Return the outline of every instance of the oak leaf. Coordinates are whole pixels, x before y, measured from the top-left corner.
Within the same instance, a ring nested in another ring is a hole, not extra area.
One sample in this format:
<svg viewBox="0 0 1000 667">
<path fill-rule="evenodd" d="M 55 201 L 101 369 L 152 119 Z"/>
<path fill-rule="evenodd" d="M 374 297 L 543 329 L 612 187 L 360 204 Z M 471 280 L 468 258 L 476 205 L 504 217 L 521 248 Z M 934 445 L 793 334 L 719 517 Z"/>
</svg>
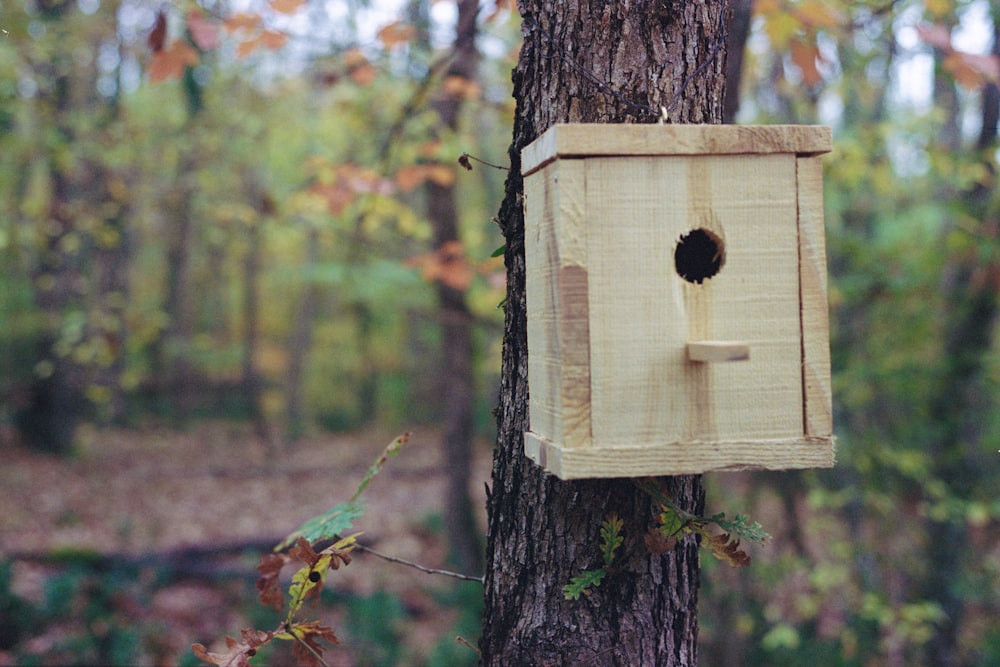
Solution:
<svg viewBox="0 0 1000 667">
<path fill-rule="evenodd" d="M 739 539 L 732 539 L 729 533 L 722 533 L 724 534 L 714 535 L 708 540 L 714 556 L 734 567 L 743 567 L 749 565 L 751 561 L 751 557 L 744 551 L 740 549 L 740 543 Z"/>
<path fill-rule="evenodd" d="M 289 559 L 285 556 L 276 554 L 264 554 L 256 568 L 260 574 L 255 586 L 259 591 L 259 596 L 261 603 L 270 606 L 279 611 L 284 606 L 284 596 L 279 579 L 280 572 Z"/>
<path fill-rule="evenodd" d="M 324 664 L 321 659 L 323 647 L 318 640 L 324 640 L 333 645 L 339 644 L 339 640 L 331 628 L 324 626 L 318 620 L 306 623 L 300 623 L 290 627 L 288 631 L 296 641 L 293 647 L 293 655 L 296 664 L 305 667 L 319 667 Z"/>
<path fill-rule="evenodd" d="M 192 644 L 192 650 L 196 657 L 205 662 L 222 667 L 250 667 L 249 659 L 255 655 L 258 647 L 270 641 L 274 637 L 272 633 L 249 629 L 242 629 L 241 634 L 241 642 L 229 636 L 226 637 L 227 653 L 221 653 L 210 652 L 203 644 Z"/>
</svg>

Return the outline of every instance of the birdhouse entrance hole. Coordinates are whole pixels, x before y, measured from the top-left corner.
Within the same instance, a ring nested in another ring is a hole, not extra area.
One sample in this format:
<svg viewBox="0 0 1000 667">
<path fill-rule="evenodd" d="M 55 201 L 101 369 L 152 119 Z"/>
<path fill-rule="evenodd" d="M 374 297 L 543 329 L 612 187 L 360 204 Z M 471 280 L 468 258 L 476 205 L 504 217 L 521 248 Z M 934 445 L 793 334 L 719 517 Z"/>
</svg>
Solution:
<svg viewBox="0 0 1000 667">
<path fill-rule="evenodd" d="M 674 261 L 676 272 L 685 280 L 692 283 L 700 284 L 705 280 L 716 275 L 725 263 L 725 249 L 723 239 L 715 233 L 705 228 L 697 228 L 680 237 L 674 253 Z"/>
</svg>

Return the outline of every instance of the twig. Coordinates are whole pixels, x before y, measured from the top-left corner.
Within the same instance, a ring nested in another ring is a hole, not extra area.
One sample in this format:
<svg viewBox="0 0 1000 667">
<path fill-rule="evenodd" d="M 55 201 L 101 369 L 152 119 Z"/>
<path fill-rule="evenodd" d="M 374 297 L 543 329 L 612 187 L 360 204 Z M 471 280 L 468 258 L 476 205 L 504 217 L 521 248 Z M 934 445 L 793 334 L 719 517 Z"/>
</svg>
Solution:
<svg viewBox="0 0 1000 667">
<path fill-rule="evenodd" d="M 437 574 L 451 577 L 463 580 L 474 581 L 484 584 L 484 577 L 477 577 L 442 569 L 430 568 L 408 560 L 388 555 L 380 552 L 370 547 L 359 544 L 355 544 L 355 548 L 387 561 L 408 566 L 423 572 L 430 574 Z"/>
<path fill-rule="evenodd" d="M 319 662 L 324 667 L 330 667 L 329 663 L 324 660 L 321 654 L 314 649 L 309 644 L 296 634 L 289 624 L 286 623 L 286 629 L 293 638 L 304 646 Z"/>
<path fill-rule="evenodd" d="M 509 171 L 509 167 L 506 167 L 488 162 L 472 155 L 468 153 L 464 153 L 458 158 L 458 162 L 464 169 L 471 171 L 473 166 L 468 162 L 472 160 L 484 165 L 500 170 L 504 170 Z"/>
<path fill-rule="evenodd" d="M 474 651 L 481 657 L 482 654 L 480 649 L 468 640 L 461 636 L 456 636 L 455 642 L 466 646 Z"/>
</svg>

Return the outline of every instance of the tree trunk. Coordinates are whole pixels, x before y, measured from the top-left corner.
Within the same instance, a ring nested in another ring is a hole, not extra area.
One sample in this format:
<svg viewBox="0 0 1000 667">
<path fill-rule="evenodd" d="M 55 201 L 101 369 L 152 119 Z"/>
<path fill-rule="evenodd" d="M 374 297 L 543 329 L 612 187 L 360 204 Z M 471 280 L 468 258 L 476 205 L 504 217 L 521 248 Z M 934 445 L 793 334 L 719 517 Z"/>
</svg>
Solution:
<svg viewBox="0 0 1000 667">
<path fill-rule="evenodd" d="M 459 568 L 467 572 L 479 572 L 482 568 L 481 543 L 469 491 L 475 386 L 473 366 L 473 344 L 472 317 L 467 304 L 464 290 L 442 281 L 437 284 L 442 332 L 441 341 L 444 421 L 443 448 L 447 478 L 444 519 L 451 556 Z M 429 181 L 427 188 L 429 218 L 433 226 L 435 250 L 442 253 L 449 245 L 461 242 L 459 231 L 459 213 L 454 184 L 445 186 Z M 476 75 L 477 53 L 475 43 L 478 0 L 459 0 L 453 59 L 444 75 L 473 80 Z M 443 126 L 452 132 L 458 127 L 462 96 L 444 92 L 434 105 Z"/>
<path fill-rule="evenodd" d="M 989 390 L 983 386 L 995 345 L 995 330 L 998 312 L 997 290 L 1000 285 L 1000 265 L 995 261 L 983 261 L 983 254 L 968 251 L 945 266 L 943 283 L 949 310 L 942 316 L 946 326 L 943 341 L 945 367 L 937 386 L 937 392 L 929 398 L 929 413 L 936 428 L 926 447 L 937 467 L 936 477 L 949 483 L 951 496 L 962 502 L 969 502 L 995 471 L 993 447 L 988 450 L 981 416 L 992 408 L 988 401 Z M 927 645 L 926 664 L 947 667 L 966 663 L 960 635 L 966 616 L 965 588 L 969 583 L 958 575 L 969 570 L 970 543 L 966 520 L 952 516 L 943 520 L 928 521 L 925 561 L 928 565 L 923 594 L 940 608 L 944 616 L 936 625 L 936 632 Z M 978 183 L 959 198 L 967 218 L 980 221 L 980 244 L 993 246 L 994 250 L 984 256 L 995 257 L 1000 233 L 1000 222 L 991 186 Z M 994 153 L 997 142 L 997 120 L 1000 116 L 1000 88 L 993 82 L 983 88 L 981 103 L 981 129 L 975 148 L 988 172 L 995 173 Z M 1000 7 L 993 6 L 993 57 L 1000 57 Z M 943 129 L 943 143 L 952 142 L 954 130 L 950 121 Z M 935 77 L 935 92 L 940 88 Z"/>
<path fill-rule="evenodd" d="M 480 643 L 483 665 L 696 665 L 697 634 L 698 548 L 693 538 L 684 538 L 672 552 L 656 556 L 647 550 L 642 536 L 655 525 L 654 504 L 628 480 L 589 480 L 566 483 L 548 475 L 523 456 L 523 431 L 528 427 L 524 244 L 520 150 L 555 122 L 655 122 L 665 106 L 673 122 L 719 123 L 722 119 L 725 57 L 724 0 L 700 3 L 674 2 L 595 3 L 524 0 L 518 5 L 524 20 L 524 44 L 513 77 L 517 104 L 509 175 L 499 219 L 505 237 L 508 284 L 498 428 L 489 511 L 484 630 Z M 613 512 L 626 522 L 618 566 L 588 598 L 566 601 L 561 588 L 582 571 L 600 565 L 600 522 Z M 687 511 L 701 513 L 705 502 L 700 475 L 665 479 L 672 497 Z"/>
<path fill-rule="evenodd" d="M 304 393 L 304 371 L 312 345 L 312 328 L 317 308 L 318 292 L 312 273 L 319 259 L 319 233 L 315 226 L 310 225 L 307 233 L 306 248 L 306 255 L 302 269 L 303 281 L 302 293 L 299 301 L 289 348 L 289 363 L 286 384 L 287 404 L 285 446 L 286 450 L 290 450 L 293 444 L 299 440 L 305 431 L 306 419 Z"/>
</svg>

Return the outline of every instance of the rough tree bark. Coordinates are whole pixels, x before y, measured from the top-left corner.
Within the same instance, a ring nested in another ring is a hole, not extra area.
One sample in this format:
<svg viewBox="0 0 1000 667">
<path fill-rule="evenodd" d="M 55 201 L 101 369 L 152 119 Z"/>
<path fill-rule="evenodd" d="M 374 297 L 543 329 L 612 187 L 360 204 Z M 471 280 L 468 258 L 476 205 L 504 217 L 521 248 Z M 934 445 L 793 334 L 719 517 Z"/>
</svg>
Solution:
<svg viewBox="0 0 1000 667">
<path fill-rule="evenodd" d="M 668 108 L 672 122 L 718 123 L 722 120 L 725 65 L 725 0 L 695 2 L 647 0 L 625 3 L 578 0 L 521 0 L 524 43 L 513 77 L 517 105 L 509 175 L 499 219 L 505 237 L 508 278 L 501 392 L 489 514 L 484 629 L 480 644 L 483 665 L 695 665 L 697 632 L 698 545 L 689 537 L 668 554 L 652 555 L 644 545 L 643 535 L 655 524 L 653 503 L 627 480 L 591 480 L 567 483 L 546 475 L 522 455 L 523 432 L 528 426 L 527 356 L 520 150 L 556 122 L 656 122 L 661 105 Z M 613 511 L 625 520 L 625 540 L 619 565 L 590 596 L 577 601 L 566 601 L 561 590 L 571 577 L 600 564 L 599 531 L 601 521 Z M 676 500 L 688 511 L 702 513 L 705 495 L 698 475 L 664 480 Z"/>
</svg>

